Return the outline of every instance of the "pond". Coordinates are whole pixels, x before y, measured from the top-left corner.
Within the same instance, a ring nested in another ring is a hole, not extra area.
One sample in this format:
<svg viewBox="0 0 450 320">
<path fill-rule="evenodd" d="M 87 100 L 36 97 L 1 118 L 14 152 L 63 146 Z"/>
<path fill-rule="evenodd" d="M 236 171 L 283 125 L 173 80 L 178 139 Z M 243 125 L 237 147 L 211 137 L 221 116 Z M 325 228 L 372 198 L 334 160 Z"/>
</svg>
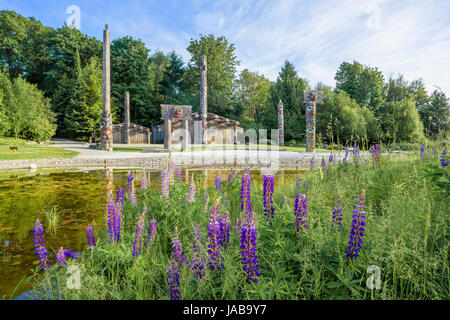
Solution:
<svg viewBox="0 0 450 320">
<path fill-rule="evenodd" d="M 107 196 L 110 191 L 115 191 L 121 186 L 126 188 L 128 171 L 133 170 L 137 189 L 144 173 L 149 177 L 149 186 L 153 189 L 160 189 L 160 172 L 140 169 L 109 169 L 105 170 L 80 171 L 76 170 L 60 170 L 31 172 L 27 170 L 5 171 L 0 171 L 0 298 L 9 298 L 23 277 L 30 275 L 39 262 L 33 248 L 33 228 L 35 221 L 39 218 L 45 229 L 45 241 L 51 263 L 55 258 L 56 252 L 60 246 L 73 251 L 82 251 L 86 243 L 86 228 L 87 224 L 98 225 L 103 225 L 106 208 Z M 183 169 L 181 175 L 184 182 L 189 181 L 193 175 L 199 174 L 203 175 L 204 184 L 214 186 L 215 177 L 219 172 L 223 181 L 227 179 L 229 170 L 213 170 Z M 300 171 L 282 171 L 276 184 L 294 183 Z M 52 211 L 58 212 L 59 220 L 55 228 L 49 228 L 46 213 Z M 254 183 L 262 188 L 262 175 L 260 170 L 254 170 L 252 174 Z M 14 296 L 18 296 L 26 292 L 30 288 L 23 285 L 16 290 Z"/>
</svg>

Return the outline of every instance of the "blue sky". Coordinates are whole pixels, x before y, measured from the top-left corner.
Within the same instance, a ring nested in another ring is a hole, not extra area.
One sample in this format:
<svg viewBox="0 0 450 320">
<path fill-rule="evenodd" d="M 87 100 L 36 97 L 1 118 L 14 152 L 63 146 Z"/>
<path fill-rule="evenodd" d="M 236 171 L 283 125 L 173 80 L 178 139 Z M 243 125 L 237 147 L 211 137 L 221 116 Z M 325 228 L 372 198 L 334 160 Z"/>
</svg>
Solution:
<svg viewBox="0 0 450 320">
<path fill-rule="evenodd" d="M 13 10 L 27 17 L 33 16 L 45 25 L 60 27 L 70 15 L 66 11 L 70 5 L 77 5 L 81 11 L 81 31 L 100 40 L 104 26 L 108 23 L 112 39 L 128 35 L 144 41 L 152 53 L 157 49 L 165 51 L 176 50 L 186 61 L 190 58 L 186 48 L 191 38 L 198 38 L 200 34 L 222 35 L 235 44 L 237 57 L 240 61 L 239 71 L 246 68 L 252 71 L 258 71 L 270 79 L 275 80 L 285 59 L 294 63 L 300 75 L 307 78 L 313 87 L 319 80 L 330 86 L 335 86 L 334 75 L 341 62 L 356 60 L 363 64 L 379 68 L 386 78 L 401 73 L 410 81 L 422 77 L 430 92 L 438 85 L 450 97 L 450 0 L 444 0 L 314 0 L 236 0 L 216 1 L 194 0 L 142 0 L 74 1 L 0 0 L 0 8 Z"/>
</svg>

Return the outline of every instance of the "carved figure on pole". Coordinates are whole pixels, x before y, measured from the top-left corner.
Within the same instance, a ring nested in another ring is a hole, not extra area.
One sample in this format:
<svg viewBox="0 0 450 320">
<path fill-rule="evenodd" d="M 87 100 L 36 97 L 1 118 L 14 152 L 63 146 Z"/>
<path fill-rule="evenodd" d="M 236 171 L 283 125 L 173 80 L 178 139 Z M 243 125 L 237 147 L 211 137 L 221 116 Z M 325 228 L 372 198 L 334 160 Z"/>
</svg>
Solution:
<svg viewBox="0 0 450 320">
<path fill-rule="evenodd" d="M 202 138 L 202 144 L 207 144 L 207 88 L 207 60 L 205 55 L 202 55 L 201 65 L 200 70 L 200 111 L 202 122 L 202 129 L 203 133 Z"/>
<path fill-rule="evenodd" d="M 101 116 L 100 131 L 101 138 L 100 145 L 100 149 L 106 151 L 113 151 L 112 121 L 111 109 L 110 104 L 110 36 L 108 28 L 108 25 L 105 25 L 105 29 L 103 33 L 103 111 Z"/>
<path fill-rule="evenodd" d="M 124 141 L 126 144 L 130 144 L 130 100 L 129 91 L 125 91 L 124 106 L 124 129 L 125 137 Z"/>
<path fill-rule="evenodd" d="M 323 103 L 323 91 L 305 90 L 304 93 L 304 99 L 306 110 L 305 108 L 306 128 L 306 152 L 315 152 L 315 141 L 316 137 L 315 133 L 316 125 L 316 103 Z"/>
<path fill-rule="evenodd" d="M 190 137 L 189 138 L 188 122 L 192 117 L 192 106 L 180 105 L 161 105 L 161 117 L 164 121 L 164 148 L 171 151 L 172 133 L 171 124 L 174 119 L 178 119 L 183 121 L 182 126 L 183 138 L 182 147 L 182 151 L 187 151 L 189 143 Z"/>
<path fill-rule="evenodd" d="M 278 114 L 278 124 L 279 142 L 279 146 L 284 146 L 284 110 L 282 102 L 280 98 L 277 108 Z"/>
</svg>

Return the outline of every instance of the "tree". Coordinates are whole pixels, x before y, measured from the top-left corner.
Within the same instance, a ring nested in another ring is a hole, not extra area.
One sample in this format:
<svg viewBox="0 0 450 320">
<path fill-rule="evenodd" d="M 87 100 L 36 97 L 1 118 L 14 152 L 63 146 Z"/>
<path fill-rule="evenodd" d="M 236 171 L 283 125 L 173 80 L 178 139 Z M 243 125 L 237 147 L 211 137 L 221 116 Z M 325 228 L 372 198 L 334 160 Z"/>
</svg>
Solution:
<svg viewBox="0 0 450 320">
<path fill-rule="evenodd" d="M 235 54 L 235 47 L 223 36 L 216 38 L 211 34 L 207 36 L 200 35 L 200 40 L 191 40 L 187 50 L 192 55 L 183 79 L 184 85 L 182 100 L 198 109 L 200 98 L 199 92 L 200 86 L 200 64 L 202 55 L 206 55 L 207 59 L 208 108 L 208 112 L 210 112 L 226 116 L 230 116 L 232 112 L 232 99 L 236 69 L 239 63 Z"/>
<path fill-rule="evenodd" d="M 152 100 L 152 104 L 157 108 L 164 102 L 164 98 L 162 84 L 164 74 L 170 63 L 169 57 L 160 51 L 156 51 L 149 59 L 149 80 L 150 89 Z"/>
<path fill-rule="evenodd" d="M 183 89 L 182 85 L 182 81 L 185 70 L 183 65 L 184 65 L 182 58 L 173 51 L 168 54 L 169 64 L 166 68 L 163 74 L 163 77 L 160 84 L 161 88 L 161 92 L 163 97 L 163 102 L 170 104 L 180 104 L 180 94 Z"/>
<path fill-rule="evenodd" d="M 382 125 L 384 134 L 384 138 L 386 141 L 397 142 L 395 141 L 418 142 L 423 139 L 423 126 L 418 112 L 414 103 L 414 97 L 410 97 L 400 102 L 391 102 L 384 105 L 381 110 L 382 118 Z"/>
<path fill-rule="evenodd" d="M 278 116 L 277 109 L 278 102 L 281 100 L 284 107 L 284 132 L 285 140 L 287 141 L 291 139 L 301 140 L 305 138 L 305 107 L 303 99 L 304 93 L 303 91 L 309 89 L 309 85 L 306 79 L 299 77 L 293 64 L 286 60 L 282 67 L 276 82 L 271 88 L 271 92 L 268 106 L 263 116 L 263 123 L 266 128 L 278 128 L 278 124 L 277 120 Z"/>
<path fill-rule="evenodd" d="M 341 64 L 335 76 L 336 84 L 336 88 L 346 92 L 361 106 L 366 106 L 373 110 L 377 116 L 378 108 L 385 102 L 386 97 L 385 93 L 384 80 L 382 73 L 375 68 L 371 68 L 363 65 L 354 60 L 352 64 L 345 62 Z"/>
<path fill-rule="evenodd" d="M 435 90 L 432 94 L 429 100 L 429 103 L 425 105 L 419 110 L 422 120 L 424 124 L 425 130 L 429 136 L 435 136 L 442 132 L 445 133 L 450 130 L 450 99 L 446 97 L 445 93 L 440 90 Z"/>
<path fill-rule="evenodd" d="M 329 142 L 351 145 L 356 142 L 358 143 L 365 142 L 377 142 L 381 134 L 378 122 L 373 113 L 369 108 L 359 106 L 357 102 L 344 91 L 337 90 L 333 91 L 328 87 L 324 87 L 324 102 L 320 106 L 317 111 L 316 131 L 322 135 Z"/>
<path fill-rule="evenodd" d="M 7 111 L 8 101 L 11 97 L 12 91 L 11 84 L 7 73 L 0 67 L 0 136 L 5 134 L 10 130 L 10 126 L 7 115 Z"/>
<path fill-rule="evenodd" d="M 86 141 L 88 137 L 93 137 L 93 133 L 98 127 L 102 110 L 102 75 L 98 60 L 93 58 L 85 68 L 82 68 L 78 52 L 76 50 L 75 59 L 75 64 L 72 77 L 70 83 L 71 90 L 65 112 L 64 123 L 66 136 L 73 138 L 78 138 Z"/>
<path fill-rule="evenodd" d="M 260 123 L 262 114 L 264 113 L 270 98 L 270 93 L 271 83 L 268 79 L 256 72 L 251 72 L 247 69 L 244 69 L 240 74 L 236 82 L 236 114 L 241 121 L 241 123 L 246 122 L 254 125 Z"/>
<path fill-rule="evenodd" d="M 111 83 L 112 109 L 116 111 L 123 118 L 123 109 L 124 91 L 130 91 L 130 121 L 146 126 L 150 126 L 153 121 L 159 118 L 159 109 L 151 103 L 149 69 L 150 65 L 149 60 L 149 51 L 141 40 L 135 40 L 131 37 L 124 37 L 114 40 L 111 44 Z"/>
</svg>

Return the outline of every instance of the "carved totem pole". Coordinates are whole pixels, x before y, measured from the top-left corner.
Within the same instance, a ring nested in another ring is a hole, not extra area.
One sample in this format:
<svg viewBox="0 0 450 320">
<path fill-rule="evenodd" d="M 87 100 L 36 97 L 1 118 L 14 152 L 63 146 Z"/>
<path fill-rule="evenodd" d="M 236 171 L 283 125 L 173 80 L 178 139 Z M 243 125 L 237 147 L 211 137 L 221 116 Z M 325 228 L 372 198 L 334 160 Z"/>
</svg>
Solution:
<svg viewBox="0 0 450 320">
<path fill-rule="evenodd" d="M 171 150 L 172 140 L 172 120 L 178 119 L 182 120 L 182 142 L 181 147 L 182 151 L 187 151 L 190 140 L 189 130 L 188 126 L 188 122 L 192 116 L 192 106 L 182 105 L 161 105 L 161 117 L 164 121 L 164 149 Z"/>
<path fill-rule="evenodd" d="M 200 112 L 202 124 L 202 144 L 207 144 L 207 88 L 207 63 L 206 56 L 202 55 L 200 75 Z"/>
<path fill-rule="evenodd" d="M 315 142 L 316 136 L 315 138 L 316 118 L 316 103 L 323 103 L 323 91 L 304 90 L 304 100 L 306 108 L 306 113 L 305 111 L 306 119 L 306 152 L 315 152 Z"/>
<path fill-rule="evenodd" d="M 130 144 L 130 98 L 129 91 L 125 91 L 124 104 L 124 134 L 125 136 L 124 143 L 129 144 Z"/>
<path fill-rule="evenodd" d="M 284 146 L 284 116 L 283 105 L 281 99 L 280 99 L 277 107 L 278 115 L 278 130 L 279 136 L 278 143 L 279 141 L 279 146 Z"/>
<path fill-rule="evenodd" d="M 112 123 L 112 119 L 110 103 L 110 36 L 108 28 L 108 25 L 105 25 L 105 29 L 103 33 L 103 112 L 101 116 L 100 131 L 101 138 L 100 145 L 100 149 L 106 151 L 113 151 Z"/>
</svg>

